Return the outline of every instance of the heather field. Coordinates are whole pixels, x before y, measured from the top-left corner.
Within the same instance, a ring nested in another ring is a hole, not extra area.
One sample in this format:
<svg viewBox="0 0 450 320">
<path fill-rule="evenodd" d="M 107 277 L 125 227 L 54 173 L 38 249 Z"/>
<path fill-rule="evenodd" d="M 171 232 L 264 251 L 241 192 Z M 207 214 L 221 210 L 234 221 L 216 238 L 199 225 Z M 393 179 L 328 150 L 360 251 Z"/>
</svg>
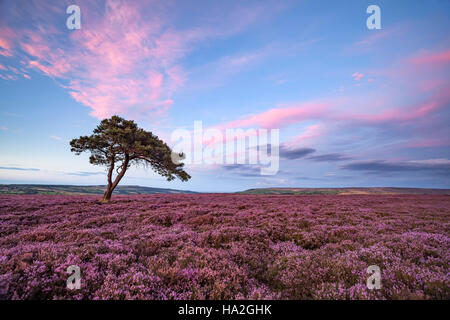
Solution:
<svg viewBox="0 0 450 320">
<path fill-rule="evenodd" d="M 450 299 L 450 195 L 317 195 L 305 196 L 218 194 L 157 195 L 115 196 L 110 204 L 99 204 L 97 196 L 16 195 L 0 195 L 0 299 Z M 81 270 L 81 290 L 68 290 L 66 286 L 68 265 L 78 265 Z M 368 290 L 366 268 L 375 264 L 381 268 L 381 290 Z"/>
</svg>

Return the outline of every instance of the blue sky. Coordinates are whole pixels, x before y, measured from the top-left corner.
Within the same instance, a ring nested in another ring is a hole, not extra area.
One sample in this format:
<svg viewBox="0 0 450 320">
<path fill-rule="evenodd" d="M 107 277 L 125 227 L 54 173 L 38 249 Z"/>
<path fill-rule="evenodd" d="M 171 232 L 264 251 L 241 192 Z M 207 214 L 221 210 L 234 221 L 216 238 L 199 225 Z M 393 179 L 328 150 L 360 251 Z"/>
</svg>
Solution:
<svg viewBox="0 0 450 320">
<path fill-rule="evenodd" d="M 88 154 L 77 156 L 70 152 L 69 141 L 81 135 L 89 135 L 101 119 L 116 114 L 135 121 L 142 127 L 153 132 L 173 146 L 170 133 L 180 128 L 193 129 L 194 121 L 199 120 L 208 128 L 280 129 L 280 171 L 274 176 L 259 176 L 257 166 L 188 165 L 186 169 L 193 177 L 189 182 L 167 181 L 147 169 L 132 168 L 120 184 L 126 184 L 208 191 L 228 192 L 258 187 L 342 187 L 347 186 L 450 187 L 450 131 L 448 127 L 450 99 L 450 29 L 448 1 L 109 1 L 7 1 L 0 2 L 0 183 L 106 184 L 105 169 L 88 164 Z M 81 8 L 81 30 L 66 29 L 66 8 L 73 3 Z M 381 30 L 368 30 L 366 8 L 373 3 L 381 8 Z"/>
</svg>

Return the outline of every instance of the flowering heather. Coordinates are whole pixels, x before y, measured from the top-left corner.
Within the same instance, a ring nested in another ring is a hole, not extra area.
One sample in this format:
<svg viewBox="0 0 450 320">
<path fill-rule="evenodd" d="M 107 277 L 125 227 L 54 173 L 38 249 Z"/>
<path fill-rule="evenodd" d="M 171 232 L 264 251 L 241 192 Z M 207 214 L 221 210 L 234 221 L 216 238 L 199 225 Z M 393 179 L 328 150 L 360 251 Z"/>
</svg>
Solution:
<svg viewBox="0 0 450 320">
<path fill-rule="evenodd" d="M 100 204 L 96 196 L 0 196 L 0 298 L 5 299 L 450 299 L 449 261 L 450 257 L 450 197 L 430 195 L 289 196 L 212 194 L 116 196 L 110 204 Z M 68 290 L 66 286 L 68 265 L 78 265 L 81 270 L 81 290 Z M 368 290 L 366 268 L 375 264 L 381 268 L 381 290 Z"/>
</svg>

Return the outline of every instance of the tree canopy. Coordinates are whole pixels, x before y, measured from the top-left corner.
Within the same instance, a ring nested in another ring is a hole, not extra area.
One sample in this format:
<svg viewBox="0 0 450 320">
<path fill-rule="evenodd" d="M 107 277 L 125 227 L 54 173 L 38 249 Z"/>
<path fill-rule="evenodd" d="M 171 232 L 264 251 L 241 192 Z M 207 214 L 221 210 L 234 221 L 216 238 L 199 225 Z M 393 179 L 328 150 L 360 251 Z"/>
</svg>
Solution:
<svg viewBox="0 0 450 320">
<path fill-rule="evenodd" d="M 139 128 L 135 122 L 131 120 L 127 120 L 115 115 L 108 119 L 103 119 L 90 136 L 81 136 L 77 139 L 73 139 L 70 143 L 71 151 L 78 155 L 86 151 L 91 151 L 90 163 L 94 165 L 100 165 L 108 167 L 108 184 L 102 201 L 109 201 L 113 191 L 125 174 L 126 170 L 132 165 L 142 165 L 149 166 L 156 172 L 165 177 L 170 181 L 178 177 L 181 181 L 186 181 L 190 179 L 190 175 L 183 170 L 184 164 L 171 159 L 176 158 L 181 159 L 185 156 L 181 153 L 173 157 L 172 151 L 167 144 L 152 133 Z M 113 180 L 114 168 L 117 174 Z"/>
</svg>

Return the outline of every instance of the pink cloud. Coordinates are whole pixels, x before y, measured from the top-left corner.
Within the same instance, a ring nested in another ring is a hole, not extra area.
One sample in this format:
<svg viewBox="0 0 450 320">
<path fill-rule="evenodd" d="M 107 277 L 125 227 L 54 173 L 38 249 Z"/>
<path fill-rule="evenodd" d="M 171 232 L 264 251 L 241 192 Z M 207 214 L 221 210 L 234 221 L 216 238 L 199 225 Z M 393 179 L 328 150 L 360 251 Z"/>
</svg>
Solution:
<svg viewBox="0 0 450 320">
<path fill-rule="evenodd" d="M 411 141 L 403 145 L 403 147 L 408 148 L 414 148 L 433 147 L 450 146 L 450 139 L 448 138 L 431 138 L 429 139 L 420 139 Z"/>
<path fill-rule="evenodd" d="M 247 116 L 241 119 L 222 124 L 221 127 L 228 128 L 262 127 L 265 128 L 279 128 L 308 119 L 319 117 L 325 113 L 328 108 L 327 104 L 319 102 L 309 102 L 303 103 L 286 107 L 280 107 L 271 109 L 259 114 Z"/>
<path fill-rule="evenodd" d="M 12 50 L 13 43 L 14 33 L 11 29 L 5 26 L 1 26 L 0 31 L 0 55 L 7 56 L 11 56 L 13 55 L 11 50 Z"/>
<path fill-rule="evenodd" d="M 425 138 L 431 127 L 438 129 L 445 135 L 448 130 L 442 128 L 440 113 L 444 111 L 450 105 L 450 91 L 448 79 L 447 51 L 433 51 L 419 57 L 415 55 L 396 62 L 382 70 L 368 72 L 379 76 L 385 85 L 368 88 L 369 92 L 360 92 L 338 97 L 329 96 L 319 102 L 303 102 L 285 106 L 281 106 L 239 119 L 221 124 L 219 128 L 240 128 L 253 127 L 282 128 L 292 125 L 300 124 L 306 121 L 314 121 L 318 123 L 309 126 L 297 136 L 292 138 L 288 143 L 296 145 L 306 145 L 335 130 L 353 130 L 366 129 L 383 131 L 387 126 L 396 125 L 398 130 L 407 135 L 402 140 L 409 139 L 408 146 L 431 144 L 445 144 L 447 140 L 432 138 Z M 417 128 L 426 128 L 420 135 L 420 142 L 415 142 L 418 135 Z M 357 81 L 363 77 L 363 73 L 356 72 L 352 75 Z M 419 64 L 418 68 L 413 68 L 412 64 Z M 441 68 L 433 68 L 437 64 L 441 64 Z"/>
<path fill-rule="evenodd" d="M 241 18 L 236 28 L 224 28 L 219 25 L 207 25 L 182 30 L 174 29 L 170 16 L 166 7 L 172 4 L 159 5 L 133 1 L 107 1 L 101 11 L 93 2 L 81 0 L 79 4 L 82 9 L 82 26 L 81 30 L 69 31 L 55 27 L 55 16 L 64 15 L 64 6 L 54 4 L 35 2 L 29 18 L 33 24 L 27 29 L 13 31 L 6 27 L 0 30 L 0 54 L 17 56 L 24 62 L 25 66 L 51 77 L 61 83 L 75 100 L 90 108 L 92 117 L 102 118 L 116 114 L 138 114 L 148 116 L 163 116 L 173 103 L 170 95 L 187 81 L 187 75 L 182 66 L 182 60 L 193 48 L 195 44 L 206 39 L 219 36 L 226 36 L 239 31 L 259 17 L 265 10 L 244 10 L 236 12 L 236 18 Z M 36 27 L 44 17 L 47 24 Z"/>
<path fill-rule="evenodd" d="M 410 30 L 412 26 L 406 25 L 399 25 L 401 24 L 385 29 L 375 31 L 377 32 L 368 31 L 367 35 L 360 40 L 354 43 L 349 47 L 344 50 L 351 55 L 370 52 L 384 43 L 392 40 Z"/>
<path fill-rule="evenodd" d="M 428 65 L 441 66 L 450 63 L 450 50 L 444 50 L 446 51 L 434 52 L 424 51 L 422 52 L 418 55 L 409 59 L 410 62 L 414 65 Z"/>
<path fill-rule="evenodd" d="M 367 36 L 363 39 L 355 43 L 355 45 L 360 47 L 371 46 L 382 40 L 387 38 L 398 32 L 398 28 L 396 29 L 387 29 L 380 31 L 376 32 L 372 32 L 369 36 Z"/>
<path fill-rule="evenodd" d="M 350 123 L 362 125 L 376 125 L 392 123 L 396 123 L 398 124 L 416 122 L 418 121 L 423 122 L 427 121 L 429 117 L 450 104 L 450 94 L 444 90 L 432 94 L 423 101 L 411 105 L 410 103 L 395 107 L 388 108 L 378 111 L 363 101 L 353 100 L 354 103 L 364 104 L 365 103 L 369 110 L 373 110 L 376 112 L 343 111 L 329 114 L 329 118 L 338 121 L 344 121 Z M 386 103 L 392 103 L 387 100 Z"/>
<path fill-rule="evenodd" d="M 292 147 L 305 146 L 310 145 L 316 141 L 318 139 L 323 136 L 328 132 L 323 123 L 318 123 L 306 127 L 306 128 L 303 132 L 291 139 L 286 143 L 287 146 Z"/>
<path fill-rule="evenodd" d="M 0 73 L 0 78 L 5 79 L 3 80 L 8 80 L 13 81 L 18 79 L 17 76 L 9 75 L 1 75 Z"/>
<path fill-rule="evenodd" d="M 360 81 L 363 77 L 364 75 L 361 73 L 356 72 L 352 74 L 353 79 L 357 81 Z"/>
<path fill-rule="evenodd" d="M 62 141 L 66 141 L 64 139 L 58 136 L 52 135 L 49 137 L 55 140 Z"/>
</svg>

